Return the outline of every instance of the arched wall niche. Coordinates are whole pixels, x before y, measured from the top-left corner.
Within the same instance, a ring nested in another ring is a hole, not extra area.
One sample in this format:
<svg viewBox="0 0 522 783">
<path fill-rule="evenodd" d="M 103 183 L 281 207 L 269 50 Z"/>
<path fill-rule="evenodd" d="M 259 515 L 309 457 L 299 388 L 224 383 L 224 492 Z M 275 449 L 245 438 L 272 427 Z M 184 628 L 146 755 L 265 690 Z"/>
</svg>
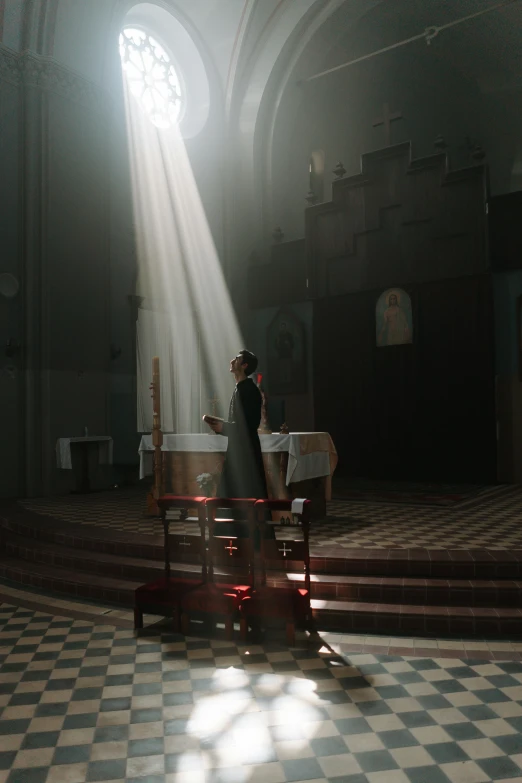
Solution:
<svg viewBox="0 0 522 783">
<path fill-rule="evenodd" d="M 231 136 L 236 142 L 234 146 L 234 169 L 243 182 L 241 202 L 235 204 L 231 211 L 230 234 L 235 236 L 235 246 L 231 255 L 245 258 L 253 240 L 263 244 L 266 253 L 274 227 L 279 223 L 273 208 L 272 195 L 274 130 L 280 105 L 286 93 L 291 92 L 296 108 L 302 99 L 302 93 L 297 83 L 299 79 L 322 67 L 324 49 L 310 44 L 320 39 L 320 31 L 334 13 L 342 7 L 346 12 L 346 24 L 351 27 L 370 9 L 380 4 L 383 0 L 327 0 L 321 3 L 314 0 L 304 0 L 298 3 L 281 3 L 278 14 L 273 19 L 258 47 L 257 56 L 251 58 L 250 72 L 244 76 L 240 89 L 236 88 L 230 119 Z M 307 187 L 308 159 L 303 158 L 303 206 Z M 263 201 L 259 209 L 259 198 Z"/>
</svg>

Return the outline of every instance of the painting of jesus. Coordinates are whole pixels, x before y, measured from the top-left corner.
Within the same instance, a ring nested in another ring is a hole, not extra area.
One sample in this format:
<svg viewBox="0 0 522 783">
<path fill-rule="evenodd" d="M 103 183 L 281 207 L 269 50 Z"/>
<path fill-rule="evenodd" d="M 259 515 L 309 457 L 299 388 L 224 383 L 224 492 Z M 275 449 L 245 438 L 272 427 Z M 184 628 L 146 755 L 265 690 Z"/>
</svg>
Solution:
<svg viewBox="0 0 522 783">
<path fill-rule="evenodd" d="M 383 347 L 398 345 L 411 344 L 413 340 L 412 309 L 410 296 L 402 289 L 395 288 L 387 290 L 380 295 L 376 307 L 376 331 L 377 347 Z"/>
<path fill-rule="evenodd" d="M 303 324 L 292 311 L 283 308 L 276 315 L 269 326 L 267 331 L 268 343 L 267 348 L 269 393 L 277 395 L 305 393 L 306 389 L 306 366 L 305 337 Z"/>
</svg>

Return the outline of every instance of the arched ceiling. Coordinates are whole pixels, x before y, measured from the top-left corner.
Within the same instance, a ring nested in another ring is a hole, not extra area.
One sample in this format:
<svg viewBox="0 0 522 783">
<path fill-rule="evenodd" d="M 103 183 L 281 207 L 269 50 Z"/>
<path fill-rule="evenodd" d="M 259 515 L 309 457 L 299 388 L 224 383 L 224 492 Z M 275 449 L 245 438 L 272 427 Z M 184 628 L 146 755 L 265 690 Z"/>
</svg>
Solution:
<svg viewBox="0 0 522 783">
<path fill-rule="evenodd" d="M 196 0 L 155 0 L 183 20 L 205 50 L 218 78 L 228 111 L 245 111 L 245 107 L 239 109 L 237 103 L 244 101 L 248 105 L 259 103 L 269 78 L 291 40 L 293 48 L 301 48 L 312 26 L 336 13 L 340 32 L 353 24 L 353 19 L 378 5 L 380 14 L 390 15 L 391 28 L 396 28 L 397 3 L 384 3 L 380 0 L 369 4 L 364 0 Z M 121 22 L 134 0 L 5 0 L 2 42 L 17 50 L 30 49 L 48 55 L 97 83 L 105 83 Z M 505 88 L 506 82 L 519 84 L 522 67 L 522 2 L 517 3 L 458 28 L 459 46 L 448 52 L 455 65 L 479 81 L 488 90 Z M 496 4 L 491 0 L 453 0 L 451 4 L 437 1 L 411 0 L 401 22 L 405 33 L 420 31 L 425 24 L 442 24 L 452 19 Z M 444 46 L 456 33 L 450 29 L 431 45 Z M 339 56 L 342 62 L 346 52 L 340 51 Z M 329 42 L 323 41 L 325 48 L 329 48 Z"/>
<path fill-rule="evenodd" d="M 287 86 L 324 68 L 348 60 L 351 56 L 366 53 L 382 42 L 372 40 L 372 18 L 389 19 L 389 44 L 422 31 L 426 26 L 444 24 L 451 20 L 497 4 L 499 0 L 398 0 L 393 2 L 381 0 L 149 0 L 169 10 L 183 22 L 202 51 L 211 82 L 218 90 L 229 130 L 229 161 L 244 180 L 251 182 L 251 212 L 254 212 L 253 197 L 262 169 L 264 177 L 270 176 L 267 150 L 279 102 Z M 46 55 L 109 89 L 117 54 L 117 37 L 126 13 L 137 0 L 5 0 L 2 43 L 19 50 L 28 48 Z M 457 69 L 478 83 L 484 92 L 522 89 L 522 0 L 509 6 L 442 33 L 431 43 Z M 335 36 L 331 36 L 333 16 L 335 20 Z"/>
</svg>

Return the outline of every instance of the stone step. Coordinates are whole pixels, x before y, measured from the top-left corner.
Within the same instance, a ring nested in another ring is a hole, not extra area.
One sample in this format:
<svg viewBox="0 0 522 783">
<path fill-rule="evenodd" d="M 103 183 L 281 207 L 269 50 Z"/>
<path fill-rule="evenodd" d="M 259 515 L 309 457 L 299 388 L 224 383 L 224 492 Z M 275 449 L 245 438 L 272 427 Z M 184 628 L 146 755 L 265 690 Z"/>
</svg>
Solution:
<svg viewBox="0 0 522 783">
<path fill-rule="evenodd" d="M 317 546 L 311 545 L 311 568 L 313 573 L 344 576 L 349 576 L 424 579 L 481 580 L 522 580 L 522 549 L 506 550 L 462 549 L 449 550 L 419 549 L 351 549 Z M 146 536 L 115 531 L 105 528 L 76 524 L 54 520 L 50 525 L 49 518 L 26 510 L 16 503 L 2 504 L 0 515 L 0 538 L 6 539 L 13 533 L 27 539 L 51 542 L 79 550 L 163 562 L 163 536 Z"/>
<path fill-rule="evenodd" d="M 514 580 L 477 580 L 419 579 L 384 577 L 369 577 L 314 574 L 311 585 L 312 597 L 323 599 L 395 604 L 493 607 L 522 606 L 522 582 Z M 157 560 L 94 552 L 87 549 L 78 549 L 50 542 L 27 538 L 11 533 L 4 542 L 5 553 L 10 558 L 67 569 L 76 573 L 83 572 L 119 579 L 126 579 L 141 584 L 160 578 L 163 573 L 163 563 Z M 303 573 L 268 573 L 268 583 L 272 586 L 287 586 L 288 582 L 303 583 Z M 172 562 L 172 574 L 189 576 L 199 573 L 199 566 Z"/>
<path fill-rule="evenodd" d="M 121 554 L 109 554 L 102 552 L 95 552 L 89 549 L 76 548 L 49 541 L 27 538 L 14 534 L 9 534 L 4 543 L 4 550 L 7 556 L 18 560 L 66 569 L 78 573 L 86 573 L 104 576 L 109 576 L 114 579 L 129 579 L 141 584 L 153 581 L 161 577 L 164 571 L 163 562 L 158 560 L 148 560 L 144 558 L 135 558 Z M 191 568 L 187 564 L 186 568 L 189 572 Z"/>
<path fill-rule="evenodd" d="M 34 590 L 29 587 L 18 585 L 14 585 L 0 581 L 0 603 L 31 610 L 58 618 L 67 617 L 92 623 L 96 625 L 110 625 L 128 629 L 133 629 L 133 609 L 124 609 L 110 605 L 104 605 L 98 602 L 90 603 L 81 599 L 72 599 L 67 596 L 55 595 Z"/>
<path fill-rule="evenodd" d="M 479 636 L 506 636 L 512 638 L 522 635 L 522 609 L 514 607 L 510 608 L 408 605 L 404 604 L 383 604 L 334 600 L 325 600 L 314 598 L 312 602 L 313 616 L 318 626 L 325 629 L 373 633 L 399 633 L 436 635 Z M 133 605 L 134 590 L 140 584 L 135 581 L 85 573 L 12 558 L 4 557 L 0 562 L 0 577 L 11 582 L 55 593 L 64 593 L 71 597 L 129 606 Z"/>
<path fill-rule="evenodd" d="M 0 578 L 39 590 L 65 594 L 70 597 L 103 602 L 125 606 L 132 606 L 134 601 L 134 591 L 141 583 L 135 581 L 63 568 L 36 562 L 30 562 L 16 558 L 11 558 L 4 554 L 0 559 Z"/>
<path fill-rule="evenodd" d="M 325 629 L 359 633 L 396 634 L 439 636 L 478 637 L 482 638 L 495 637 L 518 638 L 522 636 L 522 609 L 516 608 L 426 606 L 401 604 L 374 604 L 370 603 L 312 599 L 312 614 L 318 626 Z"/>
<path fill-rule="evenodd" d="M 354 576 L 398 577 L 436 579 L 522 579 L 522 549 L 505 550 L 463 549 L 355 549 L 316 547 L 311 546 L 312 571 L 316 573 L 339 574 Z"/>
<path fill-rule="evenodd" d="M 78 550 L 135 558 L 163 561 L 163 536 L 146 536 L 115 531 L 101 527 L 82 525 L 54 520 L 50 522 L 49 518 L 24 509 L 15 502 L 2 507 L 0 514 L 0 537 L 5 543 L 13 534 L 20 536 L 28 541 L 33 540 L 61 545 Z"/>
<path fill-rule="evenodd" d="M 311 597 L 327 599 L 361 602 L 418 605 L 497 607 L 522 607 L 522 581 L 513 580 L 421 579 L 394 577 L 371 577 L 312 574 Z M 268 576 L 269 585 L 282 586 L 281 577 Z M 288 574 L 282 578 L 299 582 L 303 581 L 302 575 Z"/>
</svg>

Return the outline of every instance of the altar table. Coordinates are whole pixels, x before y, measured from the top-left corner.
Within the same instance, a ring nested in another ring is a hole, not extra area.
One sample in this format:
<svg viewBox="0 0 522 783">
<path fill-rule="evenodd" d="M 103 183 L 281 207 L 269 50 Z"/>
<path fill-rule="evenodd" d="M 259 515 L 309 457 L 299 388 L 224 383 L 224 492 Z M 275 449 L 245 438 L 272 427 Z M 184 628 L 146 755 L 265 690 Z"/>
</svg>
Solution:
<svg viewBox="0 0 522 783">
<path fill-rule="evenodd" d="M 337 464 L 337 453 L 330 435 L 324 432 L 261 434 L 260 439 L 270 497 L 309 497 L 313 502 L 312 516 L 325 515 L 325 501 L 331 498 L 331 477 Z M 165 491 L 177 494 L 197 495 L 202 493 L 195 478 L 202 473 L 210 473 L 213 478 L 212 493 L 216 492 L 228 439 L 223 435 L 209 434 L 164 434 L 162 450 L 166 458 L 163 465 Z M 142 436 L 139 448 L 140 464 L 140 479 L 152 474 L 153 458 L 152 436 L 147 434 Z"/>
</svg>

